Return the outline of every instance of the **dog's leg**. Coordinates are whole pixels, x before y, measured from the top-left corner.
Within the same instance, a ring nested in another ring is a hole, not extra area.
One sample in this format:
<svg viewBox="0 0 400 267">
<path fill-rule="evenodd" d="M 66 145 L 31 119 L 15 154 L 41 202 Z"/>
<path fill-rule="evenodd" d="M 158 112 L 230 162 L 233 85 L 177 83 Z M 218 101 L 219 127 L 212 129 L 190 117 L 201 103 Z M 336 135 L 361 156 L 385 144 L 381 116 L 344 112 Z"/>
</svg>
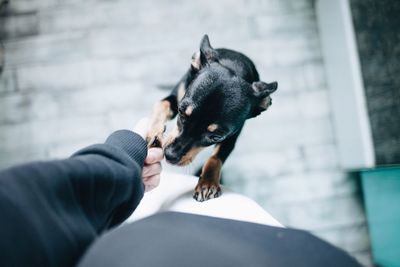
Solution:
<svg viewBox="0 0 400 267">
<path fill-rule="evenodd" d="M 177 112 L 178 105 L 177 100 L 177 95 L 172 94 L 159 102 L 154 106 L 152 114 L 149 125 L 149 129 L 147 135 L 146 140 L 149 147 L 162 147 L 163 143 L 163 133 L 164 133 L 167 121 L 174 118 L 176 116 Z"/>
<path fill-rule="evenodd" d="M 219 144 L 216 145 L 214 151 L 212 155 L 203 166 L 201 174 L 193 196 L 194 199 L 201 202 L 207 200 L 217 197 L 221 195 L 220 178 L 222 166 L 225 161 L 234 148 L 237 139 L 240 133 L 240 129 L 239 131 Z"/>
<path fill-rule="evenodd" d="M 149 128 L 146 139 L 148 147 L 163 147 L 163 135 L 167 121 L 173 119 L 177 115 L 178 111 L 178 107 L 179 103 L 184 96 L 187 86 L 193 78 L 190 74 L 190 69 L 181 79 L 172 91 L 170 95 L 159 102 L 155 105 L 152 114 L 149 125 Z"/>
</svg>

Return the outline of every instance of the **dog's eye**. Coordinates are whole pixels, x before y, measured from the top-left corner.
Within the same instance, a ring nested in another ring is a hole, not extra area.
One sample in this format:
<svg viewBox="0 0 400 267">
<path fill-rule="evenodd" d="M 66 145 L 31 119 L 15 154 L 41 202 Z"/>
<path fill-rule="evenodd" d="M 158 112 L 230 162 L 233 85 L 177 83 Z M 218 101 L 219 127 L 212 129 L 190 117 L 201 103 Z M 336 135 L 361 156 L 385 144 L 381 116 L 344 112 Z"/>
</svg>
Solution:
<svg viewBox="0 0 400 267">
<path fill-rule="evenodd" d="M 217 135 L 209 135 L 208 138 L 213 142 L 218 142 L 222 140 L 223 138 L 221 136 Z"/>
</svg>

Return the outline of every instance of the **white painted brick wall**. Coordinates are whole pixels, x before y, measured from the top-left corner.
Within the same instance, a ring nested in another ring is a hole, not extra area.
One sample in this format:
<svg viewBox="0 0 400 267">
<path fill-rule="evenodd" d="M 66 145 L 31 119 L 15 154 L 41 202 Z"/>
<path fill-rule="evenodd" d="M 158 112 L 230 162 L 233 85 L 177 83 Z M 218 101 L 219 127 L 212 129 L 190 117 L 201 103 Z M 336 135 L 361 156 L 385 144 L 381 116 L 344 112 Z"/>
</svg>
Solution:
<svg viewBox="0 0 400 267">
<path fill-rule="evenodd" d="M 255 199 L 287 226 L 307 229 L 350 252 L 366 265 L 370 265 L 369 244 L 364 215 L 360 202 L 358 184 L 339 166 L 331 115 L 331 110 L 313 5 L 311 0 L 168 1 L 152 0 L 85 1 L 69 0 L 11 0 L 9 6 L 9 16 L 2 20 L 3 26 L 6 65 L 0 81 L 0 168 L 31 160 L 66 157 L 85 145 L 103 141 L 113 130 L 132 127 L 135 121 L 149 113 L 155 101 L 165 96 L 168 92 L 157 89 L 157 85 L 175 83 L 187 68 L 192 54 L 197 48 L 202 34 L 209 33 L 213 46 L 234 48 L 244 53 L 254 60 L 264 81 L 279 81 L 279 90 L 274 94 L 272 109 L 247 123 L 234 152 L 224 167 L 224 180 L 230 187 Z M 165 168 L 191 174 L 208 155 L 205 151 L 191 167 L 180 169 L 166 166 Z"/>
</svg>

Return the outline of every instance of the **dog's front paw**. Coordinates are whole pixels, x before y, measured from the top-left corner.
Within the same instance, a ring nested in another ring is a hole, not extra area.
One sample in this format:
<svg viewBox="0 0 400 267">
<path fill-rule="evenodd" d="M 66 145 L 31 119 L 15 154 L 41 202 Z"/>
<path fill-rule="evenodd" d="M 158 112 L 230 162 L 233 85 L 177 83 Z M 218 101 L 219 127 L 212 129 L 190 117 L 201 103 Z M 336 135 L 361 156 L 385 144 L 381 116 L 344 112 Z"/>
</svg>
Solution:
<svg viewBox="0 0 400 267">
<path fill-rule="evenodd" d="M 200 177 L 199 181 L 196 187 L 195 186 L 195 191 L 193 197 L 196 201 L 202 202 L 211 199 L 219 197 L 222 193 L 219 183 L 212 180 L 208 180 L 201 177 Z"/>
<path fill-rule="evenodd" d="M 163 143 L 163 135 L 165 128 L 164 126 L 160 127 L 151 127 L 148 132 L 146 136 L 146 141 L 149 148 L 152 147 L 162 147 Z"/>
</svg>

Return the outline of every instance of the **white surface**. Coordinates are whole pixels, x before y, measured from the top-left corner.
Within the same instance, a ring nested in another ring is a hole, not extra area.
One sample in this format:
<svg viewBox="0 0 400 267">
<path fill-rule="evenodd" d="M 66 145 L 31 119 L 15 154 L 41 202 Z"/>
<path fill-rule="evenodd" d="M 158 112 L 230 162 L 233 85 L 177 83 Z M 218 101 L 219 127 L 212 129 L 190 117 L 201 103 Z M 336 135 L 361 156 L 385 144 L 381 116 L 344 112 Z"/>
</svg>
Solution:
<svg viewBox="0 0 400 267">
<path fill-rule="evenodd" d="M 364 90 L 351 14 L 348 0 L 319 0 L 316 7 L 319 28 L 326 69 L 327 78 L 329 87 L 337 144 L 338 142 L 340 162 L 343 168 L 350 169 L 369 167 L 374 166 L 375 162 L 371 133 L 365 101 Z"/>
<path fill-rule="evenodd" d="M 172 211 L 189 213 L 230 219 L 283 227 L 280 223 L 254 201 L 242 195 L 230 191 L 226 188 L 222 188 L 223 193 L 221 197 L 203 202 L 197 202 L 192 197 L 193 191 L 198 179 L 197 177 L 185 175 L 163 172 L 161 175 L 161 181 L 159 187 L 150 192 L 146 193 L 142 201 L 132 216 L 126 222 L 131 222 L 151 215 L 157 212 L 164 211 Z"/>
</svg>

